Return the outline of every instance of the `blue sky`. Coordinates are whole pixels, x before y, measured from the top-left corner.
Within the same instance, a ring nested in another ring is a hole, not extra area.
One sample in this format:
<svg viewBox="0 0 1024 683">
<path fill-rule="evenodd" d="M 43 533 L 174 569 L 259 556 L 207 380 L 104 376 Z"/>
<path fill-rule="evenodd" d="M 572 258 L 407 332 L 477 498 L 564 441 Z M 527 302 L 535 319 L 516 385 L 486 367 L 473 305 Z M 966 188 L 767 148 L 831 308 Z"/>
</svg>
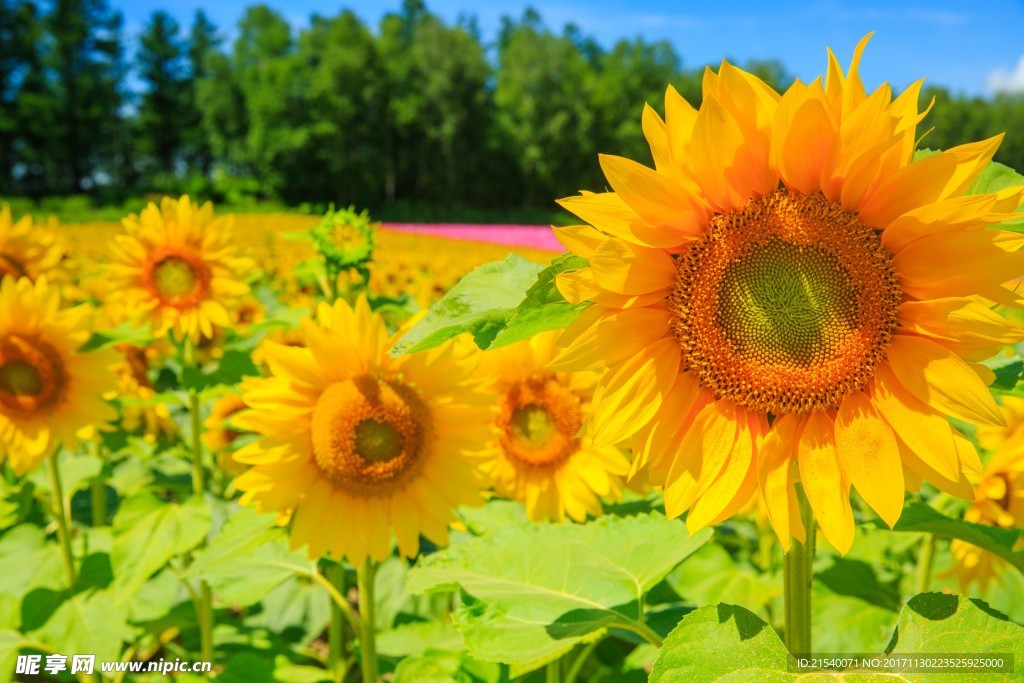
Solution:
<svg viewBox="0 0 1024 683">
<path fill-rule="evenodd" d="M 607 47 L 620 38 L 666 39 L 672 42 L 688 67 L 717 62 L 724 56 L 741 63 L 750 58 L 779 58 L 793 74 L 807 81 L 824 72 L 826 45 L 832 47 L 845 66 L 858 39 L 870 30 L 876 32 L 864 60 L 862 72 L 869 87 L 885 81 L 900 89 L 921 77 L 966 94 L 988 95 L 999 89 L 1024 92 L 1024 42 L 1020 38 L 1024 17 L 1024 0 L 983 0 L 979 2 L 854 0 L 813 2 L 724 0 L 716 3 L 672 2 L 668 0 L 558 0 L 554 2 L 427 0 L 428 8 L 453 23 L 460 14 L 476 15 L 485 40 L 494 39 L 503 14 L 518 17 L 530 4 L 539 10 L 547 25 L 559 31 L 570 20 Z M 129 37 L 136 37 L 152 11 L 165 8 L 184 25 L 189 24 L 195 11 L 201 7 L 230 39 L 236 20 L 252 0 L 110 0 L 125 16 Z M 343 8 L 351 8 L 373 26 L 386 12 L 398 9 L 400 1 L 265 0 L 297 27 L 305 26 L 311 13 L 333 15 Z"/>
</svg>

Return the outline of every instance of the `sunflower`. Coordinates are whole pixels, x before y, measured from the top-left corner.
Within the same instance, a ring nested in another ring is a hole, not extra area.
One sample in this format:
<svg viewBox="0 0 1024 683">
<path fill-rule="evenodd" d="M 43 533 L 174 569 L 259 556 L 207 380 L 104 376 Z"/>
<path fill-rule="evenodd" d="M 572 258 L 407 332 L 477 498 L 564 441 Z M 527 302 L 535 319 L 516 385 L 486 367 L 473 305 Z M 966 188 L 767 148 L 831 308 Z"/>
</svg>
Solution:
<svg viewBox="0 0 1024 683">
<path fill-rule="evenodd" d="M 559 332 L 548 332 L 518 343 L 481 354 L 481 374 L 491 376 L 490 393 L 497 398 L 496 428 L 500 436 L 496 446 L 482 466 L 499 495 L 525 502 L 529 517 L 536 521 L 548 520 L 563 521 L 566 515 L 580 523 L 590 514 L 596 516 L 602 512 L 600 496 L 620 499 L 624 478 L 630 470 L 629 462 L 617 446 L 594 447 L 590 438 L 577 436 L 590 410 L 593 393 L 600 375 L 596 372 L 562 373 L 544 369 L 558 351 L 555 344 Z"/>
<path fill-rule="evenodd" d="M 249 259 L 235 257 L 231 231 L 232 215 L 214 219 L 212 203 L 197 205 L 184 196 L 178 200 L 164 197 L 159 208 L 151 203 L 138 215 L 132 214 L 123 221 L 127 234 L 119 235 L 112 246 L 114 262 L 107 265 L 111 298 L 135 311 L 152 325 L 154 334 L 159 336 L 171 330 L 180 337 L 198 341 L 201 335 L 213 336 L 213 325 L 228 326 L 232 324 L 231 314 L 241 303 L 241 299 L 249 290 L 242 278 L 253 266 Z"/>
<path fill-rule="evenodd" d="M 72 450 L 80 436 L 89 437 L 93 427 L 109 422 L 117 414 L 101 395 L 116 388 L 116 376 L 112 369 L 117 355 L 107 350 L 83 353 L 77 351 L 91 337 L 90 312 L 86 306 L 61 310 L 59 292 L 42 276 L 34 283 L 27 278 L 4 278 L 0 284 L 0 459 L 6 458 L 19 476 L 32 469 L 56 450 L 58 443 Z"/>
<path fill-rule="evenodd" d="M 446 545 L 455 505 L 481 503 L 474 451 L 490 441 L 488 398 L 478 387 L 473 364 L 457 354 L 451 344 L 432 351 L 392 359 L 387 352 L 398 338 L 389 336 L 381 318 L 370 311 L 366 298 L 360 298 L 353 309 L 340 298 L 334 305 L 320 304 L 317 321 L 303 319 L 304 349 L 269 343 L 266 352 L 271 377 L 246 379 L 243 383 L 243 399 L 250 409 L 231 419 L 234 427 L 258 433 L 260 438 L 235 453 L 236 461 L 254 466 L 235 480 L 236 487 L 245 492 L 239 501 L 265 511 L 292 512 L 291 546 L 307 546 L 311 558 L 329 553 L 358 565 L 368 556 L 381 561 L 389 555 L 392 530 L 401 555 L 413 558 L 418 552 L 421 533 L 437 545 Z"/>
<path fill-rule="evenodd" d="M 14 222 L 9 205 L 5 203 L 0 208 L 0 279 L 27 277 L 33 281 L 42 275 L 50 275 L 52 280 L 52 271 L 60 262 L 63 257 L 63 250 L 58 244 L 53 224 L 46 227 L 34 225 L 32 217 L 27 215 Z"/>
<path fill-rule="evenodd" d="M 121 427 L 127 431 L 141 430 L 146 441 L 154 442 L 162 436 L 174 436 L 178 431 L 167 404 L 152 401 L 157 396 L 149 377 L 149 367 L 161 355 L 156 345 L 143 347 L 129 344 L 120 344 L 115 347 L 123 359 L 116 366 L 119 378 L 119 389 L 118 393 L 121 398 Z"/>
<path fill-rule="evenodd" d="M 241 474 L 247 469 L 245 465 L 237 462 L 229 450 L 240 434 L 230 423 L 232 417 L 247 407 L 240 394 L 234 393 L 227 393 L 214 403 L 211 413 L 204 422 L 203 441 L 216 456 L 220 468 L 229 473 L 235 475 Z"/>
<path fill-rule="evenodd" d="M 887 83 L 868 95 L 857 72 L 866 37 L 845 76 L 831 52 L 825 84 L 795 82 L 782 96 L 756 77 L 729 64 L 705 72 L 702 107 L 696 111 L 670 86 L 666 95 L 666 120 L 646 106 L 641 123 L 655 160 L 655 169 L 613 155 L 599 158 L 612 192 L 569 197 L 559 203 L 591 225 L 555 229 L 566 248 L 589 261 L 589 267 L 559 275 L 556 284 L 569 302 L 594 302 L 563 334 L 552 370 L 608 369 L 595 394 L 593 440 L 598 448 L 631 438 L 638 467 L 648 468 L 653 483 L 664 484 L 668 515 L 685 512 L 691 530 L 726 519 L 759 490 L 783 547 L 804 532 L 793 513 L 799 481 L 826 537 L 842 553 L 853 543 L 850 486 L 891 526 L 901 513 L 905 489 L 925 480 L 962 498 L 973 495 L 964 470 L 981 471 L 976 451 L 945 417 L 977 424 L 1002 424 L 1003 419 L 986 385 L 993 374 L 975 363 L 1023 336 L 1021 328 L 991 311 L 992 303 L 1024 304 L 1001 284 L 1024 271 L 1023 236 L 995 229 L 1022 202 L 1022 187 L 964 196 L 996 150 L 1002 136 L 915 158 L 919 81 L 894 100 Z"/>
<path fill-rule="evenodd" d="M 966 521 L 1006 528 L 1024 528 L 1024 440 L 1019 437 L 1001 447 L 986 466 L 980 481 L 976 487 L 974 500 L 964 517 Z M 983 592 L 991 581 L 998 578 L 1006 566 L 1006 561 L 964 541 L 952 540 L 951 546 L 954 562 L 952 573 L 956 575 L 961 591 L 965 592 L 971 583 L 977 582 Z"/>
</svg>

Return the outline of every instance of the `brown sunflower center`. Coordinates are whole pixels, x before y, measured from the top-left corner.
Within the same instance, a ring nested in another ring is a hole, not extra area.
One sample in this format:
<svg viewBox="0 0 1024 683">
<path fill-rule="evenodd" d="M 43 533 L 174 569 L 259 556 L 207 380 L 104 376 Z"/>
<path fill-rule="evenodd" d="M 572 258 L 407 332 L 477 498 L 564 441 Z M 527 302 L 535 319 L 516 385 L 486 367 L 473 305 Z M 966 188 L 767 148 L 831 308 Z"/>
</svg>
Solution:
<svg viewBox="0 0 1024 683">
<path fill-rule="evenodd" d="M 180 248 L 162 250 L 152 257 L 148 280 L 152 294 L 165 305 L 181 308 L 189 308 L 194 306 L 208 294 L 212 275 L 210 269 L 194 251 Z"/>
<path fill-rule="evenodd" d="M 367 376 L 334 383 L 324 391 L 314 408 L 312 422 L 312 442 L 315 460 L 325 477 L 335 485 L 354 494 L 371 495 L 387 493 L 418 472 L 421 461 L 421 453 L 430 431 L 429 412 L 414 390 L 402 383 Z"/>
<path fill-rule="evenodd" d="M 861 224 L 854 215 L 818 194 L 802 196 L 779 191 L 764 198 L 751 200 L 743 210 L 713 217 L 709 231 L 678 258 L 676 282 L 670 298 L 673 332 L 683 351 L 685 364 L 716 397 L 730 399 L 749 408 L 773 414 L 800 413 L 837 407 L 849 392 L 863 388 L 872 377 L 874 365 L 882 358 L 897 323 L 896 311 L 903 298 L 891 258 L 874 229 Z"/>
<path fill-rule="evenodd" d="M 497 423 L 501 435 L 500 441 L 507 458 L 515 465 L 529 467 L 551 467 L 560 465 L 579 449 L 579 440 L 575 437 L 583 423 L 583 415 L 579 399 L 555 374 L 542 373 L 514 385 L 507 391 Z"/>
<path fill-rule="evenodd" d="M 66 382 L 65 368 L 58 354 L 44 342 L 15 335 L 11 335 L 0 342 L 0 406 L 24 414 L 30 414 L 47 409 L 56 403 Z"/>
</svg>

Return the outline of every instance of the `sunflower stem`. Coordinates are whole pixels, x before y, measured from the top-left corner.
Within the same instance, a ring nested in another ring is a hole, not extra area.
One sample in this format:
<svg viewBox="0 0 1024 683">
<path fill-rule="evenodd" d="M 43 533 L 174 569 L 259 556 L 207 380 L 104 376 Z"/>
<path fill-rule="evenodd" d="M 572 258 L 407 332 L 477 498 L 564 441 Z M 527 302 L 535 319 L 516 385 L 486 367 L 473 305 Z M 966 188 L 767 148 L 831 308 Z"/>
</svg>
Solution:
<svg viewBox="0 0 1024 683">
<path fill-rule="evenodd" d="M 345 663 L 345 630 L 346 618 L 340 606 L 331 598 L 331 618 L 328 635 L 329 639 L 329 650 L 328 657 L 329 669 L 335 681 L 343 681 L 347 667 Z M 328 565 L 325 569 L 326 578 L 343 597 L 346 591 L 344 569 L 340 563 Z"/>
<path fill-rule="evenodd" d="M 564 683 L 575 683 L 584 665 L 600 642 L 600 637 L 589 643 L 578 653 L 573 662 L 564 679 Z"/>
<path fill-rule="evenodd" d="M 924 593 L 928 591 L 930 586 L 932 569 L 933 565 L 936 540 L 934 534 L 929 533 L 923 538 L 917 561 L 917 593 Z"/>
<path fill-rule="evenodd" d="M 362 683 L 378 683 L 379 679 L 375 637 L 374 594 L 374 588 L 377 565 L 371 558 L 367 557 L 364 562 L 357 570 L 357 582 L 359 601 L 360 620 L 362 628 L 360 643 Z"/>
<path fill-rule="evenodd" d="M 74 562 L 70 541 L 69 528 L 69 517 L 64 498 L 59 469 L 57 462 L 57 453 L 47 458 L 52 492 L 52 513 L 57 524 L 57 531 L 63 560 L 65 575 L 69 588 L 73 587 L 76 581 Z"/>
<path fill-rule="evenodd" d="M 545 670 L 546 674 L 545 679 L 545 683 L 561 683 L 561 659 L 547 663 Z"/>
<path fill-rule="evenodd" d="M 811 598 L 813 578 L 813 567 L 815 551 L 816 525 L 813 513 L 801 486 L 797 485 L 796 494 L 800 516 L 805 530 L 805 542 L 801 543 L 793 538 L 789 551 L 785 553 L 783 566 L 785 619 L 784 642 L 791 654 L 810 654 L 812 645 L 812 619 Z"/>
<path fill-rule="evenodd" d="M 105 526 L 107 515 L 107 504 L 106 483 L 103 478 L 95 478 L 90 485 L 91 509 L 92 523 L 93 527 Z M 101 442 L 97 440 L 93 442 L 93 455 L 100 460 L 102 466 L 104 460 L 103 455 L 103 447 Z"/>
<path fill-rule="evenodd" d="M 192 473 L 193 495 L 199 498 L 204 496 L 206 487 L 204 466 L 203 462 L 201 404 L 199 392 L 194 389 L 189 389 L 191 429 Z M 214 612 L 210 587 L 204 580 L 200 580 L 198 600 L 195 605 L 200 637 L 201 661 L 213 662 L 213 638 Z M 191 337 L 185 337 L 181 349 L 181 362 L 183 371 L 187 368 L 198 368 L 196 343 Z"/>
</svg>

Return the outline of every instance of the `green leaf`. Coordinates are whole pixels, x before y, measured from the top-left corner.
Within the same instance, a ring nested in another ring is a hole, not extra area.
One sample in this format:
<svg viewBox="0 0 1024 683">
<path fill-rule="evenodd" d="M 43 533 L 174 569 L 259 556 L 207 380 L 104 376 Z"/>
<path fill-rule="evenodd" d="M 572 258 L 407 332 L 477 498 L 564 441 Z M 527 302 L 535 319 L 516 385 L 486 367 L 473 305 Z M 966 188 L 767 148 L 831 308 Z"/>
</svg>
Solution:
<svg viewBox="0 0 1024 683">
<path fill-rule="evenodd" d="M 650 677 L 651 683 L 668 683 L 694 680 L 739 683 L 747 681 L 794 682 L 801 680 L 839 680 L 837 671 L 833 676 L 791 670 L 794 662 L 776 632 L 757 616 L 741 607 L 721 604 L 703 607 L 687 615 L 665 641 Z M 903 609 L 885 655 L 933 655 L 1010 656 L 1018 663 L 1024 655 L 1024 629 L 993 610 L 984 602 L 953 595 L 929 593 L 913 597 Z M 918 672 L 844 672 L 840 679 L 852 683 L 877 683 L 903 681 L 927 683 L 960 680 L 964 677 L 963 668 L 950 673 Z M 978 679 L 987 681 L 1015 681 L 1013 674 L 986 672 Z M 821 647 L 815 647 L 816 652 L 826 653 Z"/>
<path fill-rule="evenodd" d="M 85 352 L 105 348 L 120 344 L 129 344 L 135 346 L 144 346 L 154 341 L 150 328 L 135 326 L 130 323 L 125 323 L 113 329 L 98 331 L 94 331 L 92 335 L 79 350 Z"/>
<path fill-rule="evenodd" d="M 16 631 L 8 629 L 0 629 L 0 683 L 9 683 L 12 679 L 15 668 L 17 656 L 20 650 L 24 645 L 25 640 L 24 636 Z"/>
<path fill-rule="evenodd" d="M 95 654 L 98 660 L 116 660 L 120 658 L 122 643 L 131 640 L 133 631 L 128 625 L 125 612 L 118 604 L 110 590 L 80 593 L 63 603 L 40 630 L 32 634 L 50 646 L 57 652 L 65 654 Z"/>
<path fill-rule="evenodd" d="M 295 636 L 289 638 L 305 646 L 318 637 L 326 628 L 330 620 L 330 602 L 323 588 L 313 582 L 306 576 L 297 576 L 293 575 L 264 595 L 261 601 L 261 611 L 246 620 L 246 625 L 266 628 L 271 632 L 281 634 L 294 631 Z M 308 574 L 308 562 L 306 568 Z"/>
<path fill-rule="evenodd" d="M 768 682 L 793 680 L 793 675 L 785 673 L 791 656 L 776 633 L 768 624 L 746 609 L 734 605 L 720 604 L 702 607 L 687 615 L 665 640 L 650 676 L 650 683 L 664 683 L 688 681 L 716 681 L 742 683 L 748 681 Z"/>
<path fill-rule="evenodd" d="M 223 385 L 233 386 L 239 384 L 244 377 L 258 375 L 259 371 L 248 352 L 237 349 L 227 349 L 222 355 L 213 371 L 205 371 L 195 367 L 185 367 L 182 373 L 182 388 L 191 391 L 201 391 Z"/>
<path fill-rule="evenodd" d="M 1010 357 L 999 356 L 983 363 L 993 371 L 995 379 L 989 387 L 997 392 L 1020 394 L 1024 389 L 1021 380 L 1024 373 L 1024 359 L 1017 355 Z"/>
<path fill-rule="evenodd" d="M 248 507 L 233 515 L 207 547 L 196 553 L 186 573 L 186 578 L 202 578 L 209 582 L 215 593 L 226 602 L 242 605 L 250 605 L 260 601 L 273 589 L 295 575 L 311 576 L 314 566 L 303 551 L 292 552 L 287 549 L 287 532 L 274 524 L 274 515 L 260 515 Z"/>
<path fill-rule="evenodd" d="M 526 293 L 545 267 L 514 254 L 509 254 L 504 260 L 479 266 L 464 277 L 445 294 L 412 329 L 405 334 L 391 351 L 394 356 L 431 349 L 466 332 L 470 332 L 479 347 L 486 349 L 514 315 L 523 301 Z"/>
<path fill-rule="evenodd" d="M 165 566 L 170 559 L 192 549 L 205 539 L 211 525 L 211 510 L 204 500 L 192 498 L 182 504 L 161 500 L 147 493 L 129 499 L 123 503 L 113 521 L 114 541 L 111 557 L 121 601 L 126 600 L 146 583 L 155 572 Z"/>
<path fill-rule="evenodd" d="M 497 665 L 477 662 L 460 652 L 431 652 L 418 657 L 410 657 L 401 661 L 395 670 L 393 679 L 395 683 L 496 683 L 502 679 L 500 669 Z"/>
<path fill-rule="evenodd" d="M 48 543 L 45 531 L 33 525 L 22 524 L 6 532 L 0 539 L 0 599 L 0 625 L 18 625 L 22 620 L 22 605 L 29 593 L 38 589 L 58 590 L 66 588 L 60 551 L 55 543 Z"/>
<path fill-rule="evenodd" d="M 895 531 L 910 532 L 927 532 L 943 538 L 960 539 L 1001 557 L 1007 560 L 1024 574 L 1024 551 L 1014 551 L 1014 545 L 1024 533 L 1022 529 L 1006 529 L 949 518 L 920 502 L 915 501 L 906 506 L 894 528 Z M 875 523 L 880 526 L 884 523 L 879 520 Z"/>
<path fill-rule="evenodd" d="M 777 577 L 758 574 L 749 568 L 740 566 L 734 562 L 725 549 L 719 545 L 707 544 L 670 574 L 665 580 L 674 591 L 690 603 L 700 605 L 731 600 L 760 611 L 781 593 L 781 580 Z"/>
<path fill-rule="evenodd" d="M 463 542 L 422 559 L 410 573 L 406 588 L 412 592 L 462 590 L 462 603 L 453 616 L 474 659 L 508 663 L 527 671 L 559 657 L 577 644 L 600 636 L 609 626 L 638 631 L 646 630 L 643 614 L 644 595 L 681 562 L 707 542 L 712 532 L 708 528 L 689 538 L 683 523 L 656 515 L 623 518 L 605 517 L 584 525 L 562 524 L 525 524 L 505 526 L 482 537 Z"/>
<path fill-rule="evenodd" d="M 519 305 L 504 329 L 500 331 L 488 348 L 496 348 L 527 339 L 541 332 L 566 328 L 588 304 L 575 305 L 567 302 L 556 287 L 555 279 L 558 274 L 578 270 L 589 265 L 585 259 L 570 253 L 566 253 L 554 259 L 549 266 L 539 273 L 535 282 L 527 291 L 524 299 Z"/>
<path fill-rule="evenodd" d="M 901 612 L 897 626 L 887 650 L 887 654 L 948 653 L 969 653 L 973 656 L 998 655 L 1003 654 L 1012 656 L 1018 669 L 1024 661 L 1024 628 L 1012 622 L 980 600 L 940 593 L 926 593 L 913 597 Z M 930 682 L 962 680 L 962 672 L 917 674 Z M 985 681 L 1020 680 L 1012 674 L 985 673 Z"/>
<path fill-rule="evenodd" d="M 1024 176 L 1006 165 L 994 161 L 989 163 L 972 184 L 966 194 L 988 194 L 997 192 L 1008 187 L 1024 184 Z"/>
</svg>

